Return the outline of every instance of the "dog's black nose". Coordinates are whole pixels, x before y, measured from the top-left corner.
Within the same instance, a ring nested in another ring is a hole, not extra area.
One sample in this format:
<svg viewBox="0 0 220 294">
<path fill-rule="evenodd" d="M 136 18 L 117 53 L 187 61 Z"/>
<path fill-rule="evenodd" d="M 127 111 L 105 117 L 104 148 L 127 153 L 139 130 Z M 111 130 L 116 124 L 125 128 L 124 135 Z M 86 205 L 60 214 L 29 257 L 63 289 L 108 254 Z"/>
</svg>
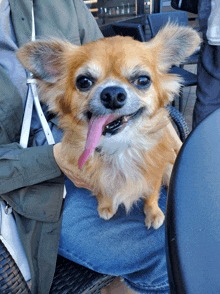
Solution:
<svg viewBox="0 0 220 294">
<path fill-rule="evenodd" d="M 108 86 L 110 87 L 106 87 L 101 93 L 101 96 L 100 96 L 102 104 L 103 104 L 106 108 L 114 110 L 123 107 L 126 101 L 127 95 L 125 90 L 121 87 L 113 86 Z"/>
</svg>

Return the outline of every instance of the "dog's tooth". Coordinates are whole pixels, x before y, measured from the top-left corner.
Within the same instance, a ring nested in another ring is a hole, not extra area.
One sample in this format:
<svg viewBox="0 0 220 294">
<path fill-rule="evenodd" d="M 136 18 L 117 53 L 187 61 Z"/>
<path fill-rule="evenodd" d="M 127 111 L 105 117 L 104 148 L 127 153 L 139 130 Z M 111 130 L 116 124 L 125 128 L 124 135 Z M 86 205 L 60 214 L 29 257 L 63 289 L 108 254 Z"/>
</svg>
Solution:
<svg viewBox="0 0 220 294">
<path fill-rule="evenodd" d="M 123 118 L 123 123 L 127 123 L 129 120 L 129 118 L 125 116 Z"/>
</svg>

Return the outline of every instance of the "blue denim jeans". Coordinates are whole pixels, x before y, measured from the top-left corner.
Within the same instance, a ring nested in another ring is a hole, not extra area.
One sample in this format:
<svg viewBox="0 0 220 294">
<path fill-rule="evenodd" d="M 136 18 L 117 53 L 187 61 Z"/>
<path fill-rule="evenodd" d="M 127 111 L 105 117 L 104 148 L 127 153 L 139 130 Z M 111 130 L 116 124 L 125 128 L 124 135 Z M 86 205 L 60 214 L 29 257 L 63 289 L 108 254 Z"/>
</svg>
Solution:
<svg viewBox="0 0 220 294">
<path fill-rule="evenodd" d="M 169 288 L 166 264 L 165 247 L 165 230 L 164 225 L 157 230 L 151 229 L 147 231 L 144 222 L 143 204 L 141 200 L 134 206 L 127 215 L 123 205 L 120 206 L 117 212 L 111 219 L 107 221 L 100 218 L 97 212 L 97 200 L 88 190 L 75 187 L 73 183 L 67 179 L 65 183 L 67 191 L 64 208 L 62 226 L 58 253 L 63 256 L 75 262 L 100 273 L 123 277 L 126 284 L 135 291 L 142 293 L 164 293 L 169 294 Z M 162 187 L 159 203 L 160 208 L 165 212 L 166 204 L 166 190 Z"/>
</svg>

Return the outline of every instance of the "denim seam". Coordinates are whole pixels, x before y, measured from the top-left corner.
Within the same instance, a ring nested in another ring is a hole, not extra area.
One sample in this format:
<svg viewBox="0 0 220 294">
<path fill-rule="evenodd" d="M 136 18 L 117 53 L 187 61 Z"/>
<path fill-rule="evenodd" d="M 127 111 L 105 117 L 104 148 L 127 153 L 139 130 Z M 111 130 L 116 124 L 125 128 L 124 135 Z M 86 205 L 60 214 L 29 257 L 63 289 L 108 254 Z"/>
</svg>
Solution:
<svg viewBox="0 0 220 294">
<path fill-rule="evenodd" d="M 86 261 L 81 258 L 80 258 L 72 253 L 71 251 L 64 249 L 63 249 L 59 247 L 59 250 L 63 252 L 67 252 L 69 255 L 73 256 L 78 260 L 79 260 L 79 264 L 81 264 L 80 262 L 83 262 L 85 265 L 86 266 L 92 270 L 97 271 L 95 272 L 99 272 L 99 271 L 98 269 L 94 269 L 96 268 L 91 264 L 90 264 Z M 102 273 L 105 274 L 107 273 Z"/>
<path fill-rule="evenodd" d="M 160 286 L 155 286 L 155 287 L 147 285 L 148 284 L 142 283 L 133 283 L 128 280 L 124 278 L 123 278 L 126 283 L 130 286 L 137 289 L 142 290 L 142 286 L 143 287 L 147 288 L 143 291 L 147 291 L 147 294 L 155 294 L 159 291 L 167 291 L 167 293 L 169 293 L 169 285 L 167 284 L 163 284 Z M 86 261 L 84 259 L 80 258 L 68 250 L 64 249 L 63 249 L 59 247 L 59 250 L 62 252 L 67 252 L 70 256 L 74 256 L 75 259 L 78 260 L 80 265 L 82 261 L 84 263 L 82 264 L 90 269 L 100 273 L 100 270 L 95 267 Z M 102 274 L 107 274 L 106 272 L 104 273 L 102 271 Z M 168 289 L 165 289 L 166 286 Z M 64 256 L 65 258 L 65 253 Z M 149 292 L 150 291 L 152 292 Z"/>
<path fill-rule="evenodd" d="M 143 286 L 148 286 L 148 284 L 146 283 L 137 283 L 138 285 Z M 162 286 L 161 287 L 167 286 L 169 284 L 165 283 L 160 285 Z M 153 285 L 152 287 L 154 287 Z M 136 284 L 136 283 L 135 282 L 135 284 Z"/>
<path fill-rule="evenodd" d="M 165 292 L 163 293 L 165 294 L 167 293 L 168 294 L 170 293 L 169 288 L 169 284 L 164 284 L 160 286 L 148 286 L 147 284 L 141 283 L 134 283 L 124 278 L 124 282 L 125 282 L 127 286 L 136 291 L 140 291 L 140 293 L 154 294 L 159 293 L 161 294 L 161 291 Z M 143 288 L 144 286 L 144 290 Z M 143 292 L 144 291 L 146 292 Z"/>
<path fill-rule="evenodd" d="M 149 286 L 148 284 L 144 283 L 134 283 L 129 281 L 128 280 L 129 284 L 138 285 L 141 287 L 146 287 L 150 290 L 155 290 L 155 288 L 158 290 L 166 290 L 165 287 L 169 287 L 170 286 L 166 283 L 163 284 L 159 286 L 154 285 L 156 286 Z"/>
</svg>

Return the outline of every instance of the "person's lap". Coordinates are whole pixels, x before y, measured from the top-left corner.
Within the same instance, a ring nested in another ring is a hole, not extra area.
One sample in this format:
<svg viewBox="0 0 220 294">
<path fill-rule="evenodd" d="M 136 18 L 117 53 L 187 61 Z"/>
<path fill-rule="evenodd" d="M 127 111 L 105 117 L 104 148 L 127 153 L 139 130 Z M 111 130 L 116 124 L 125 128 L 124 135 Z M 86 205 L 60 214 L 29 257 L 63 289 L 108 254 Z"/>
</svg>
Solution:
<svg viewBox="0 0 220 294">
<path fill-rule="evenodd" d="M 164 225 L 157 230 L 151 229 L 147 230 L 144 224 L 144 218 L 143 207 L 142 200 L 135 205 L 127 215 L 122 204 L 113 218 L 107 221 L 100 218 L 97 211 L 97 200 L 88 190 L 76 188 L 70 180 L 65 181 L 67 192 L 64 208 L 62 226 L 58 253 L 63 256 L 75 262 L 85 266 L 97 272 L 123 277 L 128 285 L 135 290 L 144 293 L 169 293 L 168 279 L 167 275 L 165 251 L 165 234 Z M 166 191 L 163 187 L 159 204 L 162 210 L 165 211 L 166 203 Z"/>
</svg>

